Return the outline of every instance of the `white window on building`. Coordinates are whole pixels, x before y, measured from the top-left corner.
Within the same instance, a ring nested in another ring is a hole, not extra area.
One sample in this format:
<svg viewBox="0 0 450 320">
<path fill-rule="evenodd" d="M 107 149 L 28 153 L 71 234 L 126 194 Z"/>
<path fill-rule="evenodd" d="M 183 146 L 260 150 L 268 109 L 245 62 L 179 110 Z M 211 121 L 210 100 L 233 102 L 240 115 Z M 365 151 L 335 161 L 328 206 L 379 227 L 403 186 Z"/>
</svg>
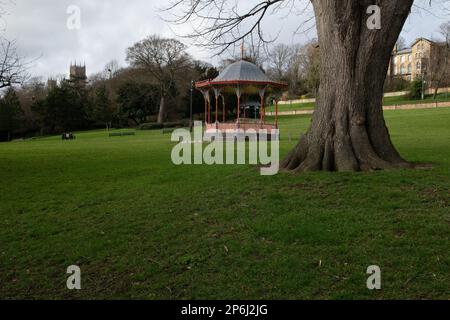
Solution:
<svg viewBox="0 0 450 320">
<path fill-rule="evenodd" d="M 416 67 L 417 70 L 421 70 L 421 63 L 419 62 L 417 62 Z"/>
</svg>

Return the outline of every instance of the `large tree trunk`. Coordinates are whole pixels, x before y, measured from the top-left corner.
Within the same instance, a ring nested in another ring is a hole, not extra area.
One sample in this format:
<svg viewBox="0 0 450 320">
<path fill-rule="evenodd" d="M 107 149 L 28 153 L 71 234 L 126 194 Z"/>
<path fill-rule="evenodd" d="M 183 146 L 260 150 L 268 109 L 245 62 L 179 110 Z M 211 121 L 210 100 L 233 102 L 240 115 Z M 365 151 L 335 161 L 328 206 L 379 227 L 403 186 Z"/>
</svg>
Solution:
<svg viewBox="0 0 450 320">
<path fill-rule="evenodd" d="M 160 104 L 158 116 L 157 120 L 158 124 L 162 124 L 164 122 L 165 118 L 165 99 L 164 95 L 162 95 L 160 100 Z"/>
<path fill-rule="evenodd" d="M 382 107 L 383 89 L 392 51 L 412 6 L 413 0 L 342 0 L 338 1 L 324 0 L 313 0 L 319 40 L 321 59 L 320 73 L 321 81 L 316 108 L 309 131 L 301 137 L 299 143 L 287 156 L 281 165 L 284 169 L 296 171 L 363 171 L 411 166 L 398 153 L 392 143 L 384 120 Z M 375 3 L 381 7 L 381 30 L 370 30 L 367 26 L 367 21 L 370 16 L 366 12 L 368 6 Z"/>
</svg>

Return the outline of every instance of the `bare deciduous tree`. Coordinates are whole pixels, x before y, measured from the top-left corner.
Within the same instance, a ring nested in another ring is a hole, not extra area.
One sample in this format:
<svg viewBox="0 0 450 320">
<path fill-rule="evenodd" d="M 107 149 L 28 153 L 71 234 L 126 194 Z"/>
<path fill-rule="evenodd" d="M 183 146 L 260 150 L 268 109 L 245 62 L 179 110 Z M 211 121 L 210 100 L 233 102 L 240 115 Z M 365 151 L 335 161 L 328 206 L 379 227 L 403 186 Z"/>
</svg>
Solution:
<svg viewBox="0 0 450 320">
<path fill-rule="evenodd" d="M 249 35 L 255 33 L 264 39 L 263 28 L 263 19 L 283 7 L 312 4 L 316 24 L 320 54 L 320 86 L 317 101 L 317 105 L 310 128 L 300 139 L 299 143 L 287 156 L 282 163 L 283 168 L 297 172 L 317 170 L 336 171 L 363 171 L 383 169 L 414 167 L 399 155 L 392 142 L 384 118 L 382 108 L 383 88 L 393 48 L 408 17 L 413 6 L 413 0 L 344 0 L 340 1 L 318 0 L 303 1 L 287 0 L 261 0 L 241 5 L 237 2 L 224 0 L 178 0 L 171 6 L 184 8 L 184 14 L 175 22 L 182 23 L 190 20 L 197 27 L 191 36 L 199 40 L 200 44 L 209 44 L 213 47 L 227 48 Z M 375 18 L 380 17 L 381 27 L 369 27 L 370 18 Z"/>
<path fill-rule="evenodd" d="M 397 44 L 397 50 L 400 50 L 398 51 L 405 49 L 407 47 L 406 42 L 406 40 L 402 37 L 400 36 L 397 41 L 396 46 Z"/>
<path fill-rule="evenodd" d="M 155 35 L 147 38 L 137 43 L 128 49 L 127 56 L 127 61 L 133 66 L 145 69 L 156 79 L 160 88 L 160 105 L 157 123 L 161 123 L 165 120 L 166 110 L 166 98 L 170 90 L 174 88 L 176 79 L 182 75 L 190 65 L 191 61 L 189 55 L 185 52 L 186 46 L 177 40 L 173 39 L 166 39 Z"/>
<path fill-rule="evenodd" d="M 294 45 L 289 48 L 290 52 L 289 58 L 287 61 L 287 68 L 283 74 L 283 79 L 279 79 L 288 82 L 289 86 L 289 94 L 292 96 L 296 96 L 307 92 L 315 96 L 316 96 L 320 82 L 319 75 L 320 61 L 320 55 L 318 47 L 317 40 L 312 40 L 302 45 L 298 44 Z"/>
<path fill-rule="evenodd" d="M 284 44 L 277 44 L 269 53 L 269 61 L 271 69 L 275 75 L 277 80 L 282 80 L 286 76 L 292 56 L 292 49 L 288 46 Z"/>
<path fill-rule="evenodd" d="M 319 47 L 317 41 L 313 40 L 300 48 L 297 54 L 296 63 L 300 63 L 300 69 L 303 73 L 303 79 L 305 83 L 306 88 L 312 95 L 317 96 L 319 88 L 320 82 L 320 56 Z"/>
<path fill-rule="evenodd" d="M 2 88 L 9 87 L 15 85 L 23 84 L 29 77 L 27 70 L 31 62 L 26 62 L 23 57 L 21 57 L 17 51 L 16 42 L 14 41 L 10 41 L 4 38 L 0 38 L 0 89 Z"/>
<path fill-rule="evenodd" d="M 434 90 L 433 98 L 436 99 L 438 92 L 440 88 L 443 84 L 449 85 L 448 80 L 450 77 L 450 22 L 440 25 L 440 30 L 444 41 L 440 43 L 433 47 L 430 58 L 428 69 L 428 79 L 431 86 Z"/>
<path fill-rule="evenodd" d="M 285 81 L 289 84 L 289 95 L 294 96 L 298 94 L 305 86 L 304 85 L 306 74 L 305 61 L 306 63 L 307 58 L 304 53 L 304 45 L 297 44 L 291 47 L 291 55 L 290 59 L 288 63 L 288 68 Z"/>
<path fill-rule="evenodd" d="M 120 69 L 121 69 L 118 61 L 116 60 L 112 60 L 106 64 L 104 69 L 103 74 L 104 74 L 106 79 L 110 79 L 114 77 L 119 73 Z"/>
<path fill-rule="evenodd" d="M 253 63 L 262 69 L 264 68 L 264 64 L 268 61 L 268 55 L 264 43 L 260 40 L 254 41 L 253 37 L 250 37 L 250 40 L 242 41 L 239 50 L 240 52 L 238 53 L 234 50 L 230 52 L 230 57 L 223 59 L 219 62 L 219 69 L 222 70 L 229 65 L 233 63 L 242 59 L 243 60 Z M 238 49 L 236 47 L 233 49 Z"/>
</svg>

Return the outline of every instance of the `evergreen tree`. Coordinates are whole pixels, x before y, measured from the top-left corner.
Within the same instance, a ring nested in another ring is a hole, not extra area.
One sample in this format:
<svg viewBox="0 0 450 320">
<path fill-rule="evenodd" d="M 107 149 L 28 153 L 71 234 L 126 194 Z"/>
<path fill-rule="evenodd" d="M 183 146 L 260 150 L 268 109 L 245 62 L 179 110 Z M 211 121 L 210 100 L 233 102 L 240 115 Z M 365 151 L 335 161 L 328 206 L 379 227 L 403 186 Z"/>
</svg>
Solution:
<svg viewBox="0 0 450 320">
<path fill-rule="evenodd" d="M 112 119 L 113 119 L 114 111 L 111 106 L 111 102 L 109 98 L 109 93 L 105 85 L 101 85 L 95 92 L 94 103 L 94 116 L 95 120 L 105 123 L 108 131 L 111 127 Z"/>
<path fill-rule="evenodd" d="M 158 87 L 151 84 L 132 82 L 127 82 L 118 89 L 117 101 L 120 110 L 121 116 L 129 120 L 131 120 L 137 125 L 145 121 L 150 116 L 158 113 L 158 104 L 159 96 Z"/>
<path fill-rule="evenodd" d="M 87 114 L 91 106 L 90 100 L 87 92 L 85 88 L 71 84 L 67 82 L 63 82 L 60 87 L 57 87 L 50 91 L 43 105 L 44 121 L 50 128 L 50 132 L 54 132 L 57 127 L 65 131 L 70 131 L 86 127 L 87 119 Z"/>
<path fill-rule="evenodd" d="M 22 111 L 19 99 L 14 89 L 9 87 L 4 96 L 0 101 L 0 132 L 5 132 L 8 141 L 10 142 L 13 131 L 19 128 L 21 117 L 23 112 Z"/>
</svg>

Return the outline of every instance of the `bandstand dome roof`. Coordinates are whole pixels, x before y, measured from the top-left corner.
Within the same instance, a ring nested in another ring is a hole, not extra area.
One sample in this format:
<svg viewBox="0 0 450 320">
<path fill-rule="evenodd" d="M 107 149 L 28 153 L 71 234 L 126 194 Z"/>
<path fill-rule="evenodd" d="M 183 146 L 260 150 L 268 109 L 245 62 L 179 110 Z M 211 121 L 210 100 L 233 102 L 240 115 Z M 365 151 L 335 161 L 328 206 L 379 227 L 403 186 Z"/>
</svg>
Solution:
<svg viewBox="0 0 450 320">
<path fill-rule="evenodd" d="M 284 83 L 271 80 L 258 66 L 250 62 L 244 60 L 240 60 L 229 65 L 219 74 L 219 76 L 212 80 L 203 81 L 195 83 L 197 88 L 214 87 L 234 85 L 250 85 L 261 86 L 284 87 L 288 86 Z"/>
<path fill-rule="evenodd" d="M 252 63 L 242 60 L 241 60 L 227 66 L 219 75 L 218 77 L 213 80 L 214 82 L 219 81 L 241 81 L 264 82 L 272 82 L 268 77 L 259 67 Z"/>
</svg>

